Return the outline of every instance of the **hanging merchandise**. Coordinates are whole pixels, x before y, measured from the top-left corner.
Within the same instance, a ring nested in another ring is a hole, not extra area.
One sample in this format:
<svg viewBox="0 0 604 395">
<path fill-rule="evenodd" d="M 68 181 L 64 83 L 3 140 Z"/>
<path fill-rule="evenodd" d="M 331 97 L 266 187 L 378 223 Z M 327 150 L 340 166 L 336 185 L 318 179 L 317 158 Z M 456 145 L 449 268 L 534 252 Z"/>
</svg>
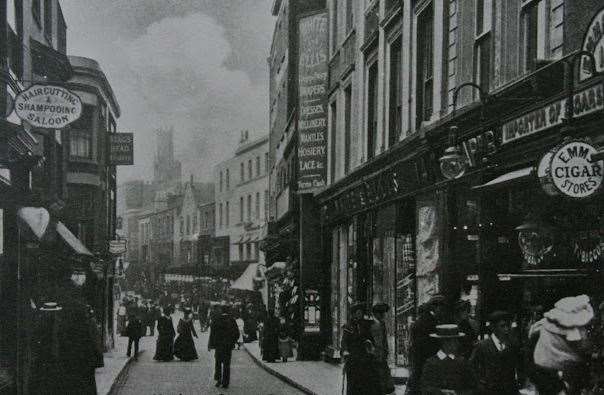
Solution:
<svg viewBox="0 0 604 395">
<path fill-rule="evenodd" d="M 553 228 L 542 221 L 534 214 L 529 214 L 522 225 L 516 227 L 518 234 L 518 242 L 525 262 L 530 266 L 536 266 L 543 262 L 546 256 L 552 252 L 553 248 Z"/>
</svg>

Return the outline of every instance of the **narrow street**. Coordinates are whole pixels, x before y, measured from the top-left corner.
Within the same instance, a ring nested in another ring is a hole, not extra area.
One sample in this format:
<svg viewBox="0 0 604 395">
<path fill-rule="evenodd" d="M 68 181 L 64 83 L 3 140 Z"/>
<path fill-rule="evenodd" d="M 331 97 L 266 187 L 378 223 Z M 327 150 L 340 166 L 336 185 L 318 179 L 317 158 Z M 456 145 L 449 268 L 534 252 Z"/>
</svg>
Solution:
<svg viewBox="0 0 604 395">
<path fill-rule="evenodd" d="M 231 382 L 228 389 L 214 387 L 215 382 L 213 378 L 214 364 L 213 352 L 207 352 L 207 344 L 209 332 L 199 334 L 199 338 L 195 341 L 199 359 L 191 362 L 181 362 L 177 360 L 170 362 L 158 362 L 153 360 L 154 348 L 147 349 L 139 355 L 139 359 L 131 364 L 127 373 L 117 385 L 111 395 L 159 395 L 236 394 L 289 395 L 297 395 L 301 392 L 268 373 L 258 366 L 254 362 L 244 349 L 233 351 L 231 367 Z M 174 317 L 175 324 L 179 319 Z"/>
</svg>

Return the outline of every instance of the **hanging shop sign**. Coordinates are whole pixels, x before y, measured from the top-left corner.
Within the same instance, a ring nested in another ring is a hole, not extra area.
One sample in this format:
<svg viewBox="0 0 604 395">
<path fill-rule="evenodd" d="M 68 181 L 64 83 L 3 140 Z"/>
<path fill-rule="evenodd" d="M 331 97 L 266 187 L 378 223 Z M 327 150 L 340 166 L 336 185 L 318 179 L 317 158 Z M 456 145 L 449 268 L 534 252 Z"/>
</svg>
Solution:
<svg viewBox="0 0 604 395">
<path fill-rule="evenodd" d="M 17 115 L 32 126 L 37 128 L 54 129 L 61 129 L 80 118 L 82 111 L 82 103 L 79 97 L 74 93 L 64 88 L 50 85 L 34 85 L 26 90 L 18 94 L 15 100 L 15 110 Z"/>
<path fill-rule="evenodd" d="M 562 124 L 564 117 L 564 110 L 566 106 L 567 97 L 548 104 L 543 107 L 513 119 L 503 124 L 502 129 L 502 144 L 509 143 L 551 128 Z M 595 112 L 604 109 L 604 86 L 601 84 L 597 84 L 580 91 L 573 95 L 573 118 L 579 118 Z"/>
<path fill-rule="evenodd" d="M 110 240 L 109 243 L 109 253 L 112 254 L 119 255 L 125 253 L 127 250 L 127 240 L 123 240 L 119 239 L 121 240 Z"/>
<path fill-rule="evenodd" d="M 463 153 L 470 168 L 473 168 L 481 165 L 483 158 L 496 152 L 497 148 L 497 141 L 495 133 L 490 130 L 476 136 L 463 141 L 462 140 L 461 146 Z"/>
<path fill-rule="evenodd" d="M 604 7 L 593 18 L 584 36 L 582 49 L 593 54 L 596 62 L 595 67 L 596 71 L 600 72 L 604 71 Z M 592 76 L 591 71 L 592 67 L 590 58 L 585 56 L 581 58 L 580 80 L 584 80 Z"/>
<path fill-rule="evenodd" d="M 109 135 L 108 147 L 109 155 L 109 163 L 112 165 L 133 165 L 133 133 L 113 133 Z"/>
<path fill-rule="evenodd" d="M 299 53 L 298 70 L 299 102 L 298 129 L 299 136 L 298 151 L 299 172 L 298 183 L 298 191 L 307 192 L 326 185 L 327 173 L 327 118 L 326 105 L 328 86 L 328 20 L 327 13 L 323 12 L 299 18 Z"/>
<path fill-rule="evenodd" d="M 604 171 L 604 160 L 592 161 L 592 155 L 599 151 L 586 140 L 566 140 L 545 156 L 551 156 L 548 167 L 543 172 L 551 179 L 551 183 L 560 193 L 569 197 L 578 199 L 587 198 L 595 194 L 600 188 L 602 184 Z"/>
</svg>

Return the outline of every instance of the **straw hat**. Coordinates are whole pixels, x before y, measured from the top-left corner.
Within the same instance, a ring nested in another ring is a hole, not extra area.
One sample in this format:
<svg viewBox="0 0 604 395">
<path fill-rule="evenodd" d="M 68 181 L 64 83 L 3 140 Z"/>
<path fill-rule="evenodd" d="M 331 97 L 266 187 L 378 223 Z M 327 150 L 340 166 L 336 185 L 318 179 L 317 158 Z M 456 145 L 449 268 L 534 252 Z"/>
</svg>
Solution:
<svg viewBox="0 0 604 395">
<path fill-rule="evenodd" d="M 459 331 L 458 325 L 454 324 L 445 324 L 441 325 L 436 325 L 436 332 L 429 335 L 430 337 L 435 338 L 447 339 L 448 338 L 460 338 L 465 336 L 465 333 Z"/>
<path fill-rule="evenodd" d="M 594 312 L 587 295 L 578 295 L 580 296 L 566 297 L 561 299 L 555 303 L 554 308 L 545 313 L 544 312 L 544 317 L 548 320 L 560 326 L 567 328 L 578 327 L 582 327 L 588 324 L 594 317 Z"/>
<path fill-rule="evenodd" d="M 58 306 L 59 305 L 55 302 L 47 302 L 43 304 L 43 306 L 38 310 L 43 311 L 58 311 L 62 310 L 62 307 Z"/>
</svg>

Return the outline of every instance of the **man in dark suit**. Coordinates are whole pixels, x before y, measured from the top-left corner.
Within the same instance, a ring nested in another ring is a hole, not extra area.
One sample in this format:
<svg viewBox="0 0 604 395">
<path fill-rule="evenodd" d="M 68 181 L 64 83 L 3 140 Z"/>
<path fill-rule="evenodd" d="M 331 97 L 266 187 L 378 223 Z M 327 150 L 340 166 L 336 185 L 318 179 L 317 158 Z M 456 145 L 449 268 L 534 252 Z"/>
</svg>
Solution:
<svg viewBox="0 0 604 395">
<path fill-rule="evenodd" d="M 208 350 L 214 349 L 215 365 L 215 372 L 214 377 L 216 381 L 215 387 L 221 386 L 224 388 L 228 388 L 230 380 L 230 369 L 231 353 L 239 337 L 239 331 L 235 319 L 231 316 L 229 306 L 223 305 L 221 314 L 211 323 L 209 340 L 208 345 Z"/>
<path fill-rule="evenodd" d="M 426 304 L 420 307 L 419 317 L 412 325 L 410 329 L 410 352 L 411 372 L 407 386 L 406 395 L 415 395 L 420 393 L 420 382 L 423 367 L 427 359 L 436 354 L 439 349 L 439 344 L 437 340 L 429 335 L 435 331 L 437 323 L 441 318 L 445 300 L 444 296 L 440 295 L 434 295 Z"/>
<path fill-rule="evenodd" d="M 139 342 L 140 338 L 143 334 L 143 325 L 141 320 L 138 315 L 134 315 L 130 317 L 126 330 L 126 333 L 128 337 L 128 341 L 127 356 L 130 357 L 131 355 L 132 345 L 134 345 L 134 358 L 136 361 L 139 349 Z"/>
<path fill-rule="evenodd" d="M 459 355 L 459 339 L 465 336 L 464 332 L 460 332 L 457 324 L 446 324 L 444 325 L 437 325 L 434 333 L 430 334 L 431 337 L 440 341 L 440 348 L 435 355 L 429 358 L 426 362 L 423 368 L 421 380 L 421 395 L 440 395 L 444 394 L 467 395 L 475 394 L 476 384 L 475 375 L 469 362 Z"/>
<path fill-rule="evenodd" d="M 518 385 L 516 381 L 516 377 L 520 363 L 520 353 L 518 347 L 511 342 L 511 317 L 508 313 L 500 311 L 495 311 L 489 317 L 490 324 L 492 331 L 490 337 L 480 342 L 476 347 L 471 358 L 471 362 L 474 367 L 478 379 L 479 393 L 486 395 L 518 395 Z"/>
</svg>

